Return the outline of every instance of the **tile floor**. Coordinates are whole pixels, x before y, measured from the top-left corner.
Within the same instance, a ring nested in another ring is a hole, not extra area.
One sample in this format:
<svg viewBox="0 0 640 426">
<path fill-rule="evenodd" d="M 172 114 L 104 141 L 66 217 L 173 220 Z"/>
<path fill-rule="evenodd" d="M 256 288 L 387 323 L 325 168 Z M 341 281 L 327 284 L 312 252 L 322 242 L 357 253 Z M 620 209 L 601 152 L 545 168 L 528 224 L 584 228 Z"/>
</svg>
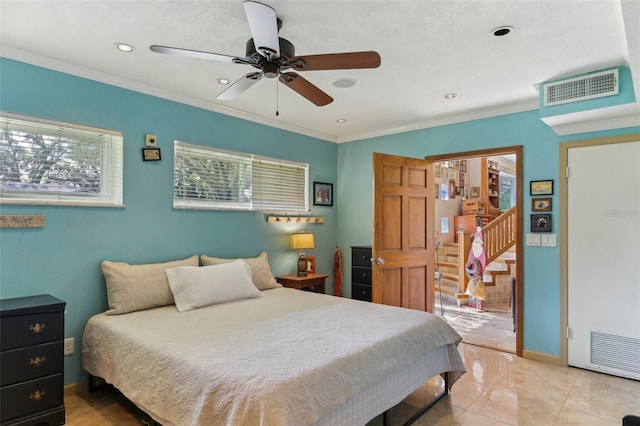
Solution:
<svg viewBox="0 0 640 426">
<path fill-rule="evenodd" d="M 480 313 L 477 309 L 467 306 L 458 306 L 444 300 L 441 305 L 438 297 L 436 295 L 435 313 L 446 320 L 463 338 L 465 343 L 494 348 L 513 353 L 516 351 L 516 334 L 513 330 L 513 321 L 510 305 L 487 305 Z"/>
<path fill-rule="evenodd" d="M 471 425 L 475 426 L 526 425 L 543 426 L 547 425 L 620 426 L 624 415 L 631 414 L 640 415 L 640 381 L 636 381 L 568 367 L 560 367 L 518 357 L 512 354 L 462 343 L 459 347 L 468 371 L 460 380 L 453 385 L 451 394 L 440 401 L 418 420 L 414 425 Z M 67 413 L 67 425 L 75 426 L 100 425 L 112 425 L 125 426 L 141 424 L 139 411 L 112 391 L 100 391 L 92 393 L 68 394 L 65 398 Z M 431 380 L 391 410 L 391 426 L 400 425 L 429 400 L 442 388 L 441 380 L 437 378 Z M 366 426 L 382 426 L 382 418 L 378 416 Z"/>
</svg>

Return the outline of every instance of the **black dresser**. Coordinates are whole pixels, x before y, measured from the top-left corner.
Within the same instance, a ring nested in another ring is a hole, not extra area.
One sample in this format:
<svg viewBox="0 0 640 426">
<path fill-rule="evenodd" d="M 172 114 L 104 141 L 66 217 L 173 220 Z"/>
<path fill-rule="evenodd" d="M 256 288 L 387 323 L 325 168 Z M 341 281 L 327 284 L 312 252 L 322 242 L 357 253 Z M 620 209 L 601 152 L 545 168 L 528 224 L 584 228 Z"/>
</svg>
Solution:
<svg viewBox="0 0 640 426">
<path fill-rule="evenodd" d="M 372 300 L 372 263 L 371 265 L 372 250 L 371 246 L 351 246 L 352 252 L 351 289 L 351 298 L 353 299 L 371 302 Z"/>
<path fill-rule="evenodd" d="M 0 407 L 0 425 L 5 426 L 46 426 L 61 425 L 65 423 L 64 394 L 64 318 L 65 302 L 49 295 L 41 295 L 28 297 L 0 300 Z"/>
</svg>

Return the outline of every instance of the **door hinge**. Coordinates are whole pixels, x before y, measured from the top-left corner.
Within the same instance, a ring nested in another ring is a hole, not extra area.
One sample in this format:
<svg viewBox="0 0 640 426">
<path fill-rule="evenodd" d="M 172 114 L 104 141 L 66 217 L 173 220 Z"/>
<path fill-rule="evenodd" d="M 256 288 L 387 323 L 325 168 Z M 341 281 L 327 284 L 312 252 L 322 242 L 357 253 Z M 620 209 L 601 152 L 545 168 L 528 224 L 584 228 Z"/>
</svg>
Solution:
<svg viewBox="0 0 640 426">
<path fill-rule="evenodd" d="M 568 340 L 572 338 L 572 331 L 570 327 L 567 327 L 566 330 L 566 339 L 568 339 Z"/>
<path fill-rule="evenodd" d="M 566 166 L 565 171 L 565 177 L 568 178 L 569 178 L 569 166 Z"/>
</svg>

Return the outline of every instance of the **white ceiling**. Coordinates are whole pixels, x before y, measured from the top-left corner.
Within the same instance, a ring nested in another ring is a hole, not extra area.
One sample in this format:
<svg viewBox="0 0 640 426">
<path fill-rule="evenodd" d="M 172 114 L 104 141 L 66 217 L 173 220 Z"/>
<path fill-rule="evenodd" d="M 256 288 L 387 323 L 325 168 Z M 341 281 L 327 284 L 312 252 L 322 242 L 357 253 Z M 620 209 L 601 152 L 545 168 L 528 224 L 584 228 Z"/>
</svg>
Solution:
<svg viewBox="0 0 640 426">
<path fill-rule="evenodd" d="M 636 0 L 474 0 L 367 1 L 267 0 L 284 23 L 279 35 L 295 44 L 297 55 L 375 50 L 381 55 L 382 65 L 378 69 L 304 72 L 300 74 L 333 97 L 335 102 L 321 108 L 314 105 L 274 79 L 263 79 L 232 102 L 214 99 L 225 87 L 215 83 L 218 77 L 234 81 L 254 69 L 248 66 L 159 54 L 149 51 L 149 45 L 157 44 L 245 57 L 245 42 L 251 37 L 241 0 L 188 1 L 158 0 L 136 1 L 77 0 L 73 1 L 0 0 L 0 55 L 38 65 L 335 142 L 342 142 L 472 119 L 538 108 L 536 83 L 624 64 L 632 69 L 636 98 L 640 99 L 640 2 Z M 508 37 L 494 37 L 491 30 L 507 24 L 515 29 Z M 337 88 L 331 84 L 342 77 L 357 80 L 354 88 Z M 119 42 L 131 43 L 136 50 L 128 55 L 113 48 Z M 456 99 L 444 100 L 443 94 L 458 93 Z M 336 123 L 342 117 L 347 123 Z"/>
</svg>

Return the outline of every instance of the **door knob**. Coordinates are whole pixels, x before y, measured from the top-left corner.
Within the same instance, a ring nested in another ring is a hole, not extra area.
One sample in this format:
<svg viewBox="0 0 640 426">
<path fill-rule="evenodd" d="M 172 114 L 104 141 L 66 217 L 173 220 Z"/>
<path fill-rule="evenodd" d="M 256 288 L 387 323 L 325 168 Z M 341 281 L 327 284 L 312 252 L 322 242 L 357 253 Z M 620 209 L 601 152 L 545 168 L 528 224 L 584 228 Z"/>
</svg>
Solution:
<svg viewBox="0 0 640 426">
<path fill-rule="evenodd" d="M 385 259 L 383 258 L 378 257 L 375 259 L 375 263 L 380 265 L 385 263 Z"/>
</svg>

